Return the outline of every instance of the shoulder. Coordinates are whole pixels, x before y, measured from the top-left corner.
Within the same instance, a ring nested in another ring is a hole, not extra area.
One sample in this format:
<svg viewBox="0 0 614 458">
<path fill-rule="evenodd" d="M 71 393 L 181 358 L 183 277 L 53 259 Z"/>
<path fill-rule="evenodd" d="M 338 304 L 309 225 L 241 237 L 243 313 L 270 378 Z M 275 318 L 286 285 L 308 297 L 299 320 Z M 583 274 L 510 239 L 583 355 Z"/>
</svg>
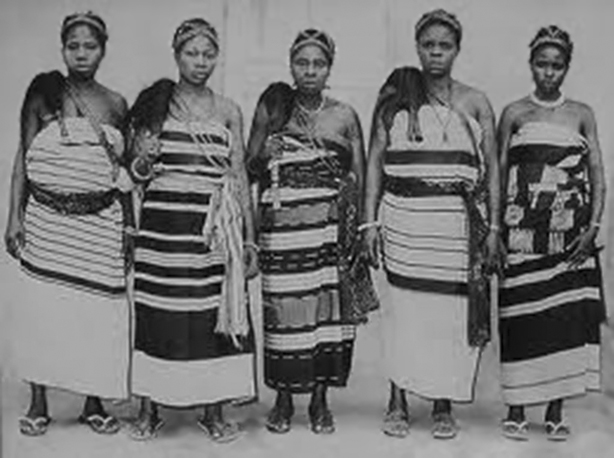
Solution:
<svg viewBox="0 0 614 458">
<path fill-rule="evenodd" d="M 501 121 L 513 122 L 523 115 L 526 111 L 530 109 L 529 100 L 527 96 L 507 104 L 502 111 L 501 116 Z"/>
<path fill-rule="evenodd" d="M 567 99 L 566 101 L 568 109 L 580 116 L 583 120 L 594 119 L 594 112 L 591 106 L 583 102 L 571 99 Z"/>
<path fill-rule="evenodd" d="M 235 101 L 228 97 L 214 92 L 213 96 L 216 107 L 223 113 L 230 116 L 235 116 L 242 113 L 239 105 Z"/>
<path fill-rule="evenodd" d="M 490 109 L 491 105 L 486 93 L 474 87 L 468 85 L 461 82 L 455 81 L 455 89 L 457 92 L 461 101 L 479 110 Z"/>
<path fill-rule="evenodd" d="M 128 109 L 128 105 L 126 99 L 119 93 L 103 85 L 100 85 L 101 94 L 102 94 L 107 102 L 110 109 L 115 113 L 123 118 L 127 113 Z"/>
<path fill-rule="evenodd" d="M 327 104 L 329 108 L 338 118 L 342 120 L 348 124 L 354 124 L 359 122 L 358 115 L 356 111 L 351 105 L 347 103 L 331 97 L 327 97 Z"/>
</svg>

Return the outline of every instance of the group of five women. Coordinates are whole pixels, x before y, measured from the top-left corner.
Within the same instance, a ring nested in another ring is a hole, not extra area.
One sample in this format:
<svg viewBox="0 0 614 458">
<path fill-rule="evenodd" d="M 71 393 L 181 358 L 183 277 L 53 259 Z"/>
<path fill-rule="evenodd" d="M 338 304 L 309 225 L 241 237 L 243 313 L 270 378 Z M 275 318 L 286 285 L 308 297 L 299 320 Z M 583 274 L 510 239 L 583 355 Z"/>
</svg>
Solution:
<svg viewBox="0 0 614 458">
<path fill-rule="evenodd" d="M 123 98 L 94 79 L 106 50 L 107 32 L 104 21 L 92 12 L 67 16 L 60 31 L 67 77 L 56 71 L 38 75 L 28 88 L 21 114 L 20 144 L 14 166 L 6 244 L 23 269 L 24 295 L 15 313 L 15 357 L 21 376 L 31 384 L 31 406 L 20 422 L 20 432 L 31 437 L 46 433 L 50 420 L 45 387 L 59 387 L 87 395 L 79 421 L 101 434 L 117 433 L 121 423 L 104 409 L 100 398 L 141 397 L 140 413 L 127 429 L 133 439 L 151 439 L 164 423 L 158 405 L 204 408 L 196 423 L 213 441 L 226 442 L 239 436 L 238 426 L 223 417 L 225 402 L 255 399 L 254 335 L 245 282 L 261 272 L 263 301 L 265 383 L 278 394 L 265 424 L 272 433 L 289 432 L 294 411 L 293 394 L 310 393 L 309 418 L 314 434 L 331 433 L 335 428 L 326 389 L 345 386 L 350 372 L 356 325 L 378 305 L 366 267 L 384 265 L 389 291 L 382 309 L 386 373 L 391 392 L 382 430 L 390 436 L 406 437 L 410 424 L 406 391 L 433 401 L 433 437 L 452 438 L 458 433 L 451 402 L 471 401 L 480 354 L 490 337 L 490 274 L 500 274 L 499 324 L 503 394 L 510 411 L 501 426 L 505 437 L 528 439 L 524 405 L 547 403 L 544 424 L 548 439 L 563 440 L 571 433 L 562 416 L 562 400 L 599 387 L 599 324 L 606 319 L 595 239 L 603 212 L 605 187 L 595 122 L 590 107 L 564 97 L 560 88 L 570 64 L 573 45 L 567 33 L 555 26 L 541 28 L 530 45 L 530 64 L 536 91 L 504 108 L 497 130 L 492 108 L 485 94 L 452 78 L 451 71 L 462 42 L 462 26 L 453 14 L 437 9 L 424 15 L 415 26 L 415 41 L 422 68 L 396 68 L 382 86 L 374 109 L 367 161 L 359 118 L 351 106 L 323 94 L 335 59 L 335 45 L 329 34 L 312 28 L 300 32 L 290 47 L 290 68 L 294 84 L 272 83 L 259 98 L 245 149 L 241 110 L 233 101 L 212 91 L 207 84 L 221 49 L 216 30 L 205 19 L 188 19 L 175 30 L 172 45 L 180 79 L 161 79 L 140 93 L 130 110 Z M 258 183 L 257 210 L 251 209 L 250 180 Z"/>
</svg>

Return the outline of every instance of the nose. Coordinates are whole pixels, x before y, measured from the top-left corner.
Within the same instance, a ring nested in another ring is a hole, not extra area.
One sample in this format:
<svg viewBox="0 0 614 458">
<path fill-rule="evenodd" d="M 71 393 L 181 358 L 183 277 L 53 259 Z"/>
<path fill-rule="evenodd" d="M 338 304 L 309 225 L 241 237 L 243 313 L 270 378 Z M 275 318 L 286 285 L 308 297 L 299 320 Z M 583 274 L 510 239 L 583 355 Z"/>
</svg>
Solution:
<svg viewBox="0 0 614 458">
<path fill-rule="evenodd" d="M 78 46 L 76 55 L 77 59 L 82 59 L 86 58 L 87 54 L 85 48 L 83 47 L 79 47 Z"/>
</svg>

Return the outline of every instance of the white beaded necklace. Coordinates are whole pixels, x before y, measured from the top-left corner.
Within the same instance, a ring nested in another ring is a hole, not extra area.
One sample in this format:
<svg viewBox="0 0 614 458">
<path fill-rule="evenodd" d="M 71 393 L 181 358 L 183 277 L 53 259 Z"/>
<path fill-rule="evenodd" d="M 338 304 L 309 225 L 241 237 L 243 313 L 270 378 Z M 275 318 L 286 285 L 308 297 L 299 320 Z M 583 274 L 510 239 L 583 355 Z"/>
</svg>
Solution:
<svg viewBox="0 0 614 458">
<path fill-rule="evenodd" d="M 560 96 L 556 100 L 550 101 L 545 101 L 538 98 L 535 94 L 535 92 L 530 92 L 530 98 L 533 103 L 543 108 L 549 109 L 553 110 L 563 105 L 566 101 L 565 95 L 561 90 Z"/>
</svg>

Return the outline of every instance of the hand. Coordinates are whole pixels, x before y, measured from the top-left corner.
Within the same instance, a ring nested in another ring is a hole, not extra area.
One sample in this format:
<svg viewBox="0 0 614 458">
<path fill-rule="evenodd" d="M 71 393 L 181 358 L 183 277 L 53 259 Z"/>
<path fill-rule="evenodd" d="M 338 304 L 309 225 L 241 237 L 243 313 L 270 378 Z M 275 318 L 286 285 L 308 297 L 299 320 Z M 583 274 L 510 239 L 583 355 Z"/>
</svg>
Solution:
<svg viewBox="0 0 614 458">
<path fill-rule="evenodd" d="M 19 217 L 10 217 L 5 233 L 5 246 L 8 253 L 13 258 L 18 260 L 20 256 L 20 251 L 24 244 L 25 240 L 25 236 L 23 222 Z"/>
<path fill-rule="evenodd" d="M 275 136 L 267 137 L 263 150 L 263 159 L 267 161 L 272 161 L 279 160 L 282 156 L 284 148 L 284 141 L 280 138 Z"/>
<path fill-rule="evenodd" d="M 364 230 L 363 235 L 363 248 L 367 258 L 368 263 L 375 269 L 379 269 L 379 262 L 381 247 L 381 235 L 378 226 L 370 226 Z"/>
<path fill-rule="evenodd" d="M 568 245 L 567 250 L 572 251 L 567 260 L 569 268 L 572 269 L 576 268 L 583 264 L 594 251 L 594 240 L 597 234 L 598 228 L 592 226 L 578 236 Z"/>
<path fill-rule="evenodd" d="M 253 278 L 257 275 L 259 271 L 258 262 L 258 252 L 254 244 L 247 243 L 244 247 L 244 260 L 245 276 L 248 280 Z"/>
<path fill-rule="evenodd" d="M 505 249 L 500 239 L 498 232 L 491 230 L 487 236 L 485 241 L 486 251 L 486 273 L 490 275 L 501 274 L 504 263 L 505 255 Z"/>
</svg>

